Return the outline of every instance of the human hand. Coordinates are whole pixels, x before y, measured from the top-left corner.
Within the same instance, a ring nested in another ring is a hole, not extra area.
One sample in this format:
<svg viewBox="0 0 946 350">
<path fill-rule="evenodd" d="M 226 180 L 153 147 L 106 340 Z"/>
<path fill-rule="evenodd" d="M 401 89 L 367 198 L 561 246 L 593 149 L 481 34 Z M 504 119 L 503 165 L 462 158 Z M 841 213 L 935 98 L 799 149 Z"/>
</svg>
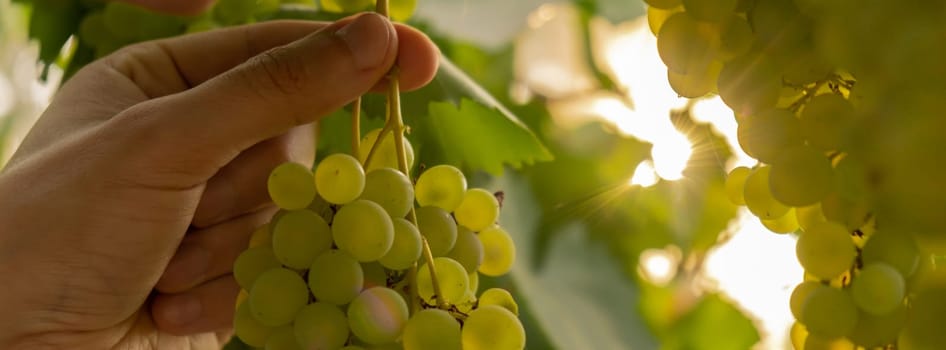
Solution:
<svg viewBox="0 0 946 350">
<path fill-rule="evenodd" d="M 371 89 L 383 89 L 383 76 L 397 59 L 402 87 L 409 90 L 427 84 L 436 69 L 437 50 L 423 34 L 403 26 L 394 26 L 376 14 L 366 14 L 331 24 L 293 21 L 269 22 L 132 45 L 87 66 L 65 84 L 0 176 L 0 273 L 4 286 L 0 291 L 0 348 L 109 349 L 217 349 L 228 336 L 238 287 L 231 274 L 233 260 L 246 245 L 250 232 L 271 214 L 265 184 L 269 170 L 286 160 L 312 163 L 311 128 L 301 127 L 337 109 Z"/>
</svg>

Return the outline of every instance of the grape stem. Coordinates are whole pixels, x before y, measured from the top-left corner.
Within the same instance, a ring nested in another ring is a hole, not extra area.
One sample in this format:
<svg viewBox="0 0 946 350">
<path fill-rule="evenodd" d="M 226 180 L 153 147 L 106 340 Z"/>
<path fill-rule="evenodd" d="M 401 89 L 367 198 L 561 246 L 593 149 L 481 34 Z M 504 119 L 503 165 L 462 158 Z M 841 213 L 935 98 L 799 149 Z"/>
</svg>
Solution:
<svg viewBox="0 0 946 350">
<path fill-rule="evenodd" d="M 401 111 L 399 87 L 399 68 L 395 65 L 388 74 L 389 88 L 387 99 L 387 116 L 386 124 L 379 134 L 366 160 L 366 164 L 387 132 L 394 132 L 394 143 L 399 169 L 406 177 L 410 179 L 410 171 L 408 167 L 404 143 L 404 132 L 405 128 Z M 427 264 L 431 277 L 434 295 L 436 299 L 438 308 L 446 309 L 447 305 L 442 295 L 435 269 L 433 257 L 427 239 L 421 235 L 422 249 L 422 254 Z M 415 263 L 410 272 L 415 278 L 410 279 L 410 292 L 413 300 L 412 304 L 416 307 L 415 303 L 418 299 L 416 274 L 417 264 Z M 375 11 L 384 16 L 389 17 L 388 10 L 388 0 L 378 0 Z M 416 213 L 412 206 L 408 216 L 410 222 L 416 226 L 417 222 Z"/>
<path fill-rule="evenodd" d="M 351 132 L 352 130 L 351 140 L 352 154 L 356 159 L 360 159 L 360 149 L 361 129 L 360 124 L 361 102 L 361 97 L 359 97 L 352 103 L 352 107 L 351 118 L 352 125 Z"/>
</svg>

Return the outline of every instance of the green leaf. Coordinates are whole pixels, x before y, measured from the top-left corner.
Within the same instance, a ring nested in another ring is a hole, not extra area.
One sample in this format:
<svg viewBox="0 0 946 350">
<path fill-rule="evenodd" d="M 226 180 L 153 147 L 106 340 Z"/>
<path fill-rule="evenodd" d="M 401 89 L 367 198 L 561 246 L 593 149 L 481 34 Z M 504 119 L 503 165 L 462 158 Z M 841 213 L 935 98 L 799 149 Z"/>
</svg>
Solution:
<svg viewBox="0 0 946 350">
<path fill-rule="evenodd" d="M 716 294 L 710 294 L 703 297 L 701 301 L 688 313 L 679 320 L 671 330 L 662 348 L 664 350 L 740 350 L 749 349 L 760 340 L 760 336 L 752 321 L 731 303 Z"/>
<path fill-rule="evenodd" d="M 55 61 L 66 41 L 77 28 L 79 24 L 81 9 L 77 0 L 34 0 L 29 23 L 29 38 L 40 41 L 40 59 L 47 67 Z"/>
</svg>

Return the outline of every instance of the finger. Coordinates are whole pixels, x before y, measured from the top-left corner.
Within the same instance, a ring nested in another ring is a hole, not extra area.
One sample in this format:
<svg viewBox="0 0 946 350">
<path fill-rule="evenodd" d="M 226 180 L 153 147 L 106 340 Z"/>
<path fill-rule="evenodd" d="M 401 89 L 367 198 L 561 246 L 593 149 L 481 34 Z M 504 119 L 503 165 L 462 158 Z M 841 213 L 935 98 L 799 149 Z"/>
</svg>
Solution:
<svg viewBox="0 0 946 350">
<path fill-rule="evenodd" d="M 232 326 L 236 298 L 239 292 L 239 287 L 232 275 L 225 275 L 182 293 L 174 294 L 160 294 L 156 295 L 151 305 L 152 316 L 158 329 L 174 335 L 187 335 L 226 330 Z"/>
<path fill-rule="evenodd" d="M 162 12 L 170 14 L 188 16 L 197 15 L 205 11 L 213 4 L 214 0 L 122 0 L 122 1 L 139 5 L 158 12 Z"/>
<path fill-rule="evenodd" d="M 304 125 L 293 129 L 284 135 L 262 142 L 241 153 L 238 157 L 218 171 L 208 182 L 194 216 L 193 225 L 197 227 L 206 227 L 255 210 L 271 203 L 267 188 L 267 180 L 272 169 L 285 162 L 291 161 L 303 164 L 312 164 L 314 160 L 314 133 L 311 125 Z"/>
<path fill-rule="evenodd" d="M 190 233 L 184 238 L 155 287 L 161 293 L 178 293 L 192 288 L 206 282 L 228 274 L 232 271 L 233 264 L 239 254 L 246 249 L 250 237 L 253 231 L 267 222 L 274 215 L 275 209 L 269 208 L 204 229 Z"/>
</svg>

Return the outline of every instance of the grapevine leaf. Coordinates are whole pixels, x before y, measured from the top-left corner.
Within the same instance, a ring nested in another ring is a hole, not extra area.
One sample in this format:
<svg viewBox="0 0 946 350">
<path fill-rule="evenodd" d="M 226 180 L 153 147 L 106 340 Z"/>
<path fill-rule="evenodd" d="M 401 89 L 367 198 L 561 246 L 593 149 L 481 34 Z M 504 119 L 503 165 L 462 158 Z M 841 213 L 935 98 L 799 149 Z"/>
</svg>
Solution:
<svg viewBox="0 0 946 350">
<path fill-rule="evenodd" d="M 78 0 L 34 0 L 29 23 L 29 38 L 38 40 L 40 44 L 40 52 L 39 57 L 45 66 L 43 77 L 45 79 L 46 68 L 56 60 L 64 44 L 79 25 L 81 8 Z"/>
<path fill-rule="evenodd" d="M 760 336 L 752 321 L 748 318 L 730 302 L 722 298 L 717 294 L 711 294 L 703 297 L 700 302 L 677 322 L 666 339 L 663 349 L 668 350 L 684 349 L 689 350 L 734 350 L 749 349 L 760 340 Z"/>
</svg>

